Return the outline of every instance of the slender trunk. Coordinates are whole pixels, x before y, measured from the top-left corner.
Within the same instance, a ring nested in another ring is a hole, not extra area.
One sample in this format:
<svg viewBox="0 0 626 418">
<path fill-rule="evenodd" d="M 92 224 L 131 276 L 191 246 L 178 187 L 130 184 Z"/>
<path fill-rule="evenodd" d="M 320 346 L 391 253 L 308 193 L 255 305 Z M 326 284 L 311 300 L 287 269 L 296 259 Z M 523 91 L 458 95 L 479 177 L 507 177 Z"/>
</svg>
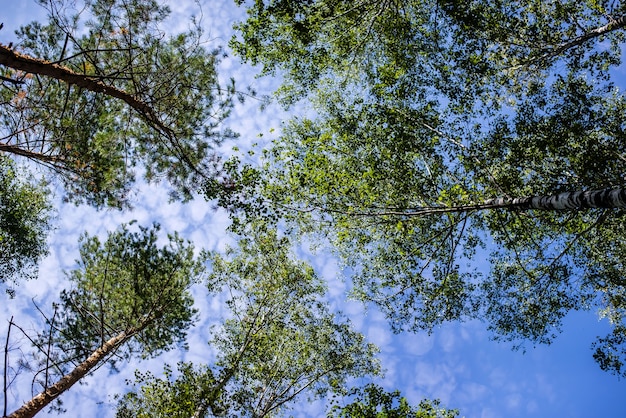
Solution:
<svg viewBox="0 0 626 418">
<path fill-rule="evenodd" d="M 117 349 L 123 343 L 136 333 L 133 331 L 125 331 L 108 340 L 99 348 L 95 351 L 84 361 L 75 367 L 72 371 L 61 378 L 57 382 L 40 393 L 24 404 L 23 406 L 6 417 L 9 418 L 29 418 L 34 416 L 72 386 L 86 375 L 105 358 Z"/>
<path fill-rule="evenodd" d="M 11 327 L 13 323 L 13 315 L 9 321 L 9 325 L 7 333 L 4 356 L 4 370 L 3 393 L 4 397 L 3 410 L 3 416 L 6 416 L 8 403 L 7 402 L 8 381 L 7 377 L 8 369 L 9 346 Z"/>
<path fill-rule="evenodd" d="M 349 211 L 334 209 L 318 208 L 325 212 L 336 213 L 357 217 L 398 216 L 409 217 L 421 217 L 445 213 L 463 213 L 494 209 L 531 210 L 554 210 L 558 211 L 569 210 L 577 210 L 593 208 L 626 208 L 626 188 L 608 188 L 602 190 L 567 192 L 551 195 L 514 198 L 504 197 L 489 199 L 479 204 L 473 204 L 453 206 L 427 206 L 403 209 L 399 208 L 391 208 L 379 210 L 359 211 Z"/>
<path fill-rule="evenodd" d="M 485 205 L 492 205 L 496 207 L 500 206 L 524 210 L 534 209 L 537 210 L 571 210 L 591 208 L 621 208 L 626 207 L 626 189 L 620 188 L 615 189 L 608 189 L 588 191 L 566 192 L 553 195 L 518 198 L 501 198 L 491 199 L 485 202 Z"/>
</svg>

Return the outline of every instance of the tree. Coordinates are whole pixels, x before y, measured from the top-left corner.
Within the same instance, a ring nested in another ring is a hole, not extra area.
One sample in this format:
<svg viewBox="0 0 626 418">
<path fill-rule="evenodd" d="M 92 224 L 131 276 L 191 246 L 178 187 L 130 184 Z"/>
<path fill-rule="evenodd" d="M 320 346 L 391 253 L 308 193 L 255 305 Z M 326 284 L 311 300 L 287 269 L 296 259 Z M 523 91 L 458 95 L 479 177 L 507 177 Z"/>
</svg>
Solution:
<svg viewBox="0 0 626 418">
<path fill-rule="evenodd" d="M 224 205 L 245 214 L 264 209 L 297 222 L 301 231 L 318 233 L 331 241 L 350 267 L 358 298 L 380 305 L 396 330 L 430 330 L 444 321 L 485 318 L 497 338 L 549 343 L 557 333 L 562 319 L 570 310 L 597 308 L 615 324 L 614 333 L 596 343 L 596 358 L 603 368 L 623 375 L 623 338 L 624 302 L 623 200 L 604 210 L 586 204 L 565 210 L 534 204 L 571 192 L 623 195 L 626 153 L 624 137 L 626 101 L 611 70 L 620 63 L 625 19 L 620 5 L 594 2 L 464 2 L 448 1 L 370 2 L 316 1 L 302 2 L 284 1 L 247 3 L 248 19 L 237 26 L 241 33 L 231 43 L 244 58 L 263 65 L 265 73 L 281 70 L 287 78 L 277 95 L 287 104 L 307 96 L 315 106 L 316 118 L 295 118 L 284 126 L 278 140 L 266 154 L 266 167 L 255 176 L 247 173 L 248 168 L 233 169 L 232 177 L 249 189 L 235 196 L 221 195 Z M 485 275 L 474 260 L 489 243 L 491 271 Z"/>
<path fill-rule="evenodd" d="M 159 226 L 131 231 L 126 225 L 119 230 L 109 234 L 105 242 L 86 235 L 82 238 L 78 268 L 67 274 L 74 287 L 61 293 L 60 302 L 54 306 L 54 313 L 45 318 L 49 329 L 31 340 L 38 350 L 38 357 L 41 368 L 37 373 L 35 381 L 41 388 L 41 392 L 7 416 L 11 418 L 31 417 L 56 400 L 64 392 L 97 368 L 108 363 L 113 367 L 118 360 L 126 360 L 135 355 L 146 357 L 154 356 L 179 344 L 184 344 L 186 330 L 194 320 L 195 313 L 189 287 L 198 280 L 203 270 L 203 261 L 194 257 L 193 248 L 176 235 L 170 235 L 168 244 L 160 249 L 157 244 Z"/>
<path fill-rule="evenodd" d="M 354 397 L 352 402 L 343 406 L 335 405 L 327 417 L 346 418 L 453 418 L 459 415 L 457 410 L 448 410 L 439 407 L 440 403 L 438 400 L 433 401 L 425 400 L 421 401 L 417 408 L 411 406 L 405 398 L 401 396 L 399 391 L 387 392 L 382 388 L 376 385 L 370 384 L 362 388 L 358 388 L 352 391 L 351 395 Z"/>
<path fill-rule="evenodd" d="M 2 127 L 0 150 L 6 155 L 25 158 L 48 167 L 65 185 L 67 200 L 120 207 L 128 204 L 128 194 L 135 180 L 134 169 L 140 167 L 149 181 L 167 178 L 173 187 L 173 197 L 189 199 L 200 181 L 217 176 L 220 170 L 219 156 L 213 148 L 223 140 L 237 135 L 219 125 L 229 114 L 235 93 L 233 79 L 225 88 L 219 85 L 216 67 L 223 53 L 219 48 L 207 50 L 203 43 L 203 34 L 196 20 L 188 32 L 168 35 L 160 28 L 170 11 L 154 0 L 112 1 L 106 0 L 86 0 L 78 4 L 56 0 L 38 0 L 48 11 L 48 23 L 33 22 L 17 31 L 16 45 L 0 46 L 0 122 Z"/>
<path fill-rule="evenodd" d="M 0 283 L 12 282 L 17 283 L 20 278 L 31 278 L 36 275 L 39 259 L 47 253 L 46 237 L 50 227 L 52 209 L 48 199 L 45 185 L 29 177 L 25 170 L 18 167 L 10 160 L 0 155 Z M 7 292 L 12 295 L 14 290 L 7 287 Z"/>
<path fill-rule="evenodd" d="M 216 364 L 197 366 L 186 363 L 180 364 L 177 378 L 168 367 L 162 380 L 151 374 L 137 374 L 139 389 L 123 396 L 118 409 L 118 417 L 177 417 L 236 416 L 257 417 L 272 416 L 288 407 L 295 398 L 307 394 L 309 399 L 324 397 L 328 392 L 341 394 L 348 378 L 376 374 L 380 371 L 374 357 L 375 347 L 365 343 L 362 335 L 352 330 L 349 323 L 338 314 L 332 314 L 323 300 L 325 288 L 310 266 L 294 260 L 288 250 L 288 240 L 277 237 L 275 232 L 258 230 L 253 236 L 242 238 L 237 249 L 228 249 L 226 259 L 217 254 L 212 254 L 212 272 L 208 279 L 209 291 L 223 290 L 228 296 L 226 302 L 231 314 L 217 330 L 210 344 L 218 350 Z"/>
<path fill-rule="evenodd" d="M 348 86 L 354 81 L 365 82 L 380 91 L 394 92 L 399 98 L 408 88 L 443 96 L 463 112 L 473 109 L 476 96 L 487 98 L 503 92 L 525 94 L 524 89 L 534 83 L 544 84 L 550 70 L 559 65 L 567 65 L 574 72 L 581 68 L 605 76 L 609 66 L 618 65 L 625 21 L 620 4 L 604 2 L 567 0 L 548 4 L 533 0 L 514 2 L 467 2 L 448 0 L 394 2 L 326 0 L 299 1 L 275 0 L 270 2 L 235 0 L 236 4 L 246 6 L 247 19 L 234 27 L 239 31 L 230 44 L 242 57 L 255 64 L 261 64 L 266 74 L 280 70 L 288 79 L 282 90 L 286 98 L 300 97 L 331 79 Z M 606 48 L 593 49 L 599 40 L 607 40 Z M 418 101 L 423 97 L 404 95 L 405 100 Z M 500 110 L 498 101 L 489 104 L 494 110 Z"/>
</svg>

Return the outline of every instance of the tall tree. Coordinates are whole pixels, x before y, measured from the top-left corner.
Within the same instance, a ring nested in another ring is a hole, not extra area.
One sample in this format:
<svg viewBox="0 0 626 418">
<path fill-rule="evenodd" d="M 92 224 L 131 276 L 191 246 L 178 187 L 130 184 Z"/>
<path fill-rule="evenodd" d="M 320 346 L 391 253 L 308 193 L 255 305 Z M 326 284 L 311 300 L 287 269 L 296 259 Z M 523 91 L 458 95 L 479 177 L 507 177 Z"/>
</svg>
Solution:
<svg viewBox="0 0 626 418">
<path fill-rule="evenodd" d="M 621 197 L 602 209 L 583 201 L 567 209 L 540 204 L 569 192 L 624 194 L 626 102 L 612 70 L 620 63 L 625 21 L 622 4 L 607 2 L 541 1 L 458 2 L 454 1 L 356 2 L 325 0 L 302 2 L 279 0 L 268 2 L 236 2 L 248 6 L 248 15 L 232 45 L 245 59 L 262 64 L 265 72 L 282 71 L 287 78 L 278 95 L 287 103 L 306 96 L 313 102 L 316 118 L 296 118 L 285 125 L 273 148 L 267 151 L 264 172 L 251 175 L 246 167 L 230 175 L 246 194 L 222 195 L 223 203 L 235 210 L 269 210 L 296 221 L 304 232 L 320 232 L 334 244 L 351 269 L 356 286 L 355 296 L 383 307 L 395 330 L 430 329 L 444 321 L 474 318 L 486 319 L 498 338 L 550 343 L 558 330 L 562 319 L 570 310 L 597 308 L 615 324 L 614 333 L 596 343 L 596 358 L 603 368 L 624 375 L 624 283 L 623 220 L 625 214 Z M 475 254 L 487 245 L 492 252 L 490 273 L 482 272 Z M 267 206 L 253 194 L 263 194 Z"/>
<path fill-rule="evenodd" d="M 225 139 L 235 137 L 234 133 L 219 126 L 229 113 L 235 92 L 233 79 L 227 86 L 220 86 L 216 70 L 222 54 L 219 47 L 208 51 L 198 22 L 192 21 L 192 28 L 187 32 L 168 35 L 163 28 L 170 9 L 154 0 L 111 1 L 107 0 L 86 0 L 78 3 L 59 0 L 38 0 L 48 10 L 48 22 L 34 22 L 22 27 L 12 45 L 0 47 L 0 125 L 0 151 L 8 155 L 24 157 L 48 167 L 65 185 L 67 199 L 78 202 L 119 207 L 128 203 L 128 194 L 134 181 L 134 170 L 138 166 L 148 180 L 169 179 L 175 197 L 189 198 L 200 180 L 215 177 L 220 170 L 219 157 L 213 147 Z"/>
<path fill-rule="evenodd" d="M 622 5 L 616 2 L 576 1 L 543 2 L 538 0 L 504 1 L 411 0 L 403 2 L 363 0 L 355 2 L 340 0 L 321 0 L 301 1 L 287 0 L 257 1 L 235 0 L 236 4 L 246 6 L 247 19 L 235 26 L 239 33 L 231 43 L 241 56 L 255 64 L 261 64 L 265 74 L 280 70 L 287 80 L 283 90 L 287 98 L 305 94 L 319 86 L 319 82 L 334 79 L 345 86 L 355 80 L 364 81 L 381 90 L 395 91 L 399 98 L 406 88 L 413 89 L 444 96 L 449 100 L 452 108 L 460 106 L 464 112 L 472 109 L 477 95 L 492 98 L 504 91 L 525 94 L 519 89 L 535 83 L 545 84 L 547 73 L 558 65 L 568 65 L 567 71 L 582 68 L 605 76 L 608 67 L 619 64 L 625 21 Z M 405 95 L 404 99 L 418 102 L 422 97 Z M 496 100 L 488 106 L 498 111 L 499 107 Z M 601 41 L 607 41 L 601 49 L 593 48 Z"/>
<path fill-rule="evenodd" d="M 61 293 L 60 302 L 55 306 L 54 313 L 45 318 L 49 328 L 31 340 L 38 350 L 41 368 L 38 372 L 36 382 L 41 388 L 41 392 L 7 416 L 13 418 L 31 417 L 56 400 L 64 392 L 97 368 L 107 363 L 113 365 L 120 360 L 126 360 L 135 355 L 146 357 L 153 356 L 178 344 L 184 345 L 186 330 L 194 320 L 195 313 L 189 287 L 199 279 L 204 267 L 202 260 L 194 257 L 193 248 L 176 235 L 170 236 L 168 244 L 160 249 L 157 245 L 159 227 L 143 228 L 133 232 L 126 226 L 110 234 L 104 243 L 96 237 L 84 236 L 81 243 L 79 266 L 67 275 L 74 287 Z"/>
<path fill-rule="evenodd" d="M 139 390 L 128 393 L 122 398 L 118 411 L 118 417 L 179 417 L 233 416 L 258 417 L 273 416 L 289 407 L 294 400 L 308 394 L 308 400 L 323 397 L 329 392 L 341 394 L 348 378 L 375 374 L 379 371 L 377 363 L 374 359 L 375 347 L 365 343 L 363 336 L 351 329 L 349 322 L 337 314 L 330 313 L 323 299 L 325 288 L 310 266 L 294 260 L 288 250 L 288 241 L 277 237 L 275 232 L 256 232 L 253 236 L 241 239 L 238 250 L 227 250 L 227 259 L 214 253 L 211 257 L 213 270 L 208 279 L 210 291 L 223 290 L 228 296 L 226 303 L 230 312 L 210 343 L 218 351 L 216 364 L 208 366 L 179 365 L 178 377 L 174 377 L 171 369 L 167 369 L 164 380 L 151 374 L 138 374 Z"/>
<path fill-rule="evenodd" d="M 36 275 L 39 259 L 47 253 L 46 237 L 50 227 L 52 210 L 47 193 L 46 185 L 40 182 L 36 182 L 24 169 L 19 167 L 9 159 L 0 155 L 0 283 L 6 284 L 8 282 L 16 283 L 22 278 L 30 278 Z M 9 287 L 6 292 L 13 295 L 13 290 Z"/>
</svg>

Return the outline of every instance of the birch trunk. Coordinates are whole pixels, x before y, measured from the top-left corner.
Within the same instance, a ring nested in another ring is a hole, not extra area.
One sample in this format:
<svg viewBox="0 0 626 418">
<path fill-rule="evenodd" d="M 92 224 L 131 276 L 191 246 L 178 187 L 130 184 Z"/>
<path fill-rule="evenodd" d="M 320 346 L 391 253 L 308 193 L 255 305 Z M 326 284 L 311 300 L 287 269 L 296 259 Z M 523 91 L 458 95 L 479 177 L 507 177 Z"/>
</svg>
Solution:
<svg viewBox="0 0 626 418">
<path fill-rule="evenodd" d="M 377 211 L 355 211 L 331 210 L 320 208 L 323 212 L 338 213 L 355 217 L 399 216 L 412 217 L 420 217 L 445 213 L 463 213 L 493 209 L 534 210 L 577 210 L 593 208 L 626 208 L 626 188 L 608 188 L 602 190 L 567 192 L 551 195 L 514 198 L 504 197 L 489 199 L 479 204 L 474 204 L 454 206 L 431 206 L 419 207 L 402 210 L 398 209 Z"/>
<path fill-rule="evenodd" d="M 523 65 L 527 65 L 552 58 L 572 48 L 583 44 L 589 40 L 605 35 L 610 32 L 624 28 L 626 25 L 626 16 L 622 16 L 616 19 L 611 18 L 611 21 L 606 25 L 599 27 L 559 45 L 553 49 L 538 57 L 534 58 L 515 67 L 512 68 L 516 69 L 519 68 Z"/>
<path fill-rule="evenodd" d="M 27 402 L 21 407 L 5 418 L 29 418 L 33 417 L 39 412 L 86 375 L 105 358 L 112 353 L 122 344 L 134 335 L 135 331 L 125 331 L 110 339 L 94 352 L 84 361 L 75 367 L 72 371 L 61 378 L 57 382 L 40 393 Z"/>
<path fill-rule="evenodd" d="M 553 195 L 516 198 L 501 198 L 491 199 L 485 202 L 485 206 L 498 207 L 505 207 L 526 210 L 530 209 L 541 210 L 570 210 L 592 208 L 621 208 L 626 207 L 626 189 L 619 188 L 615 189 L 608 189 L 588 191 L 566 192 Z"/>
</svg>

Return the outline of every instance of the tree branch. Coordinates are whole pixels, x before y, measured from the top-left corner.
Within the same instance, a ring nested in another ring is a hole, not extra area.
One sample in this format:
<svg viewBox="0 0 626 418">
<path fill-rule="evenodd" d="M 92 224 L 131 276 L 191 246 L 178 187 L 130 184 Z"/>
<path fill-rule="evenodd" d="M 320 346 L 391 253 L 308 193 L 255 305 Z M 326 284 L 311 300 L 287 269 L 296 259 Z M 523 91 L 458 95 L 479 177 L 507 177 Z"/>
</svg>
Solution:
<svg viewBox="0 0 626 418">
<path fill-rule="evenodd" d="M 6 416 L 7 412 L 7 396 L 8 384 L 7 382 L 8 364 L 9 346 L 11 327 L 13 323 L 13 315 L 9 321 L 9 326 L 7 332 L 4 357 L 4 371 L 3 378 L 4 376 L 3 385 L 4 404 L 3 411 L 3 416 Z"/>
<path fill-rule="evenodd" d="M 602 190 L 567 192 L 551 195 L 514 198 L 504 197 L 489 199 L 480 204 L 476 204 L 452 206 L 429 206 L 401 209 L 386 209 L 366 211 L 354 211 L 325 208 L 321 207 L 313 208 L 328 213 L 337 213 L 349 216 L 358 217 L 396 216 L 413 217 L 420 217 L 437 214 L 450 213 L 462 213 L 492 209 L 527 210 L 553 210 L 557 211 L 586 209 L 593 208 L 626 208 L 626 188 L 608 188 Z"/>
<path fill-rule="evenodd" d="M 12 145 L 0 142 L 0 151 L 10 153 L 28 158 L 34 160 L 47 163 L 57 163 L 63 161 L 61 157 L 47 155 L 37 152 L 27 150 L 15 145 Z"/>
<path fill-rule="evenodd" d="M 626 16 L 623 16 L 616 19 L 613 19 L 607 24 L 589 31 L 581 35 L 561 44 L 539 56 L 531 59 L 516 66 L 510 68 L 513 69 L 518 69 L 522 67 L 534 64 L 554 57 L 566 51 L 567 50 L 580 45 L 591 39 L 604 35 L 608 33 L 626 26 Z"/>
<path fill-rule="evenodd" d="M 3 45 L 0 45 L 0 64 L 11 68 L 29 73 L 50 77 L 64 82 L 70 85 L 75 85 L 92 92 L 105 94 L 109 96 L 122 100 L 135 110 L 151 125 L 157 128 L 170 138 L 174 137 L 172 130 L 161 122 L 153 108 L 146 103 L 138 99 L 127 92 L 110 85 L 103 83 L 98 76 L 94 77 L 77 73 L 66 67 L 48 61 L 35 58 L 17 52 Z"/>
<path fill-rule="evenodd" d="M 122 332 L 109 340 L 99 348 L 92 353 L 88 358 L 77 366 L 69 373 L 64 376 L 51 386 L 44 389 L 44 391 L 34 397 L 17 410 L 6 417 L 9 418 L 31 418 L 86 375 L 99 363 L 118 347 L 140 330 L 134 329 L 129 330 Z"/>
</svg>

